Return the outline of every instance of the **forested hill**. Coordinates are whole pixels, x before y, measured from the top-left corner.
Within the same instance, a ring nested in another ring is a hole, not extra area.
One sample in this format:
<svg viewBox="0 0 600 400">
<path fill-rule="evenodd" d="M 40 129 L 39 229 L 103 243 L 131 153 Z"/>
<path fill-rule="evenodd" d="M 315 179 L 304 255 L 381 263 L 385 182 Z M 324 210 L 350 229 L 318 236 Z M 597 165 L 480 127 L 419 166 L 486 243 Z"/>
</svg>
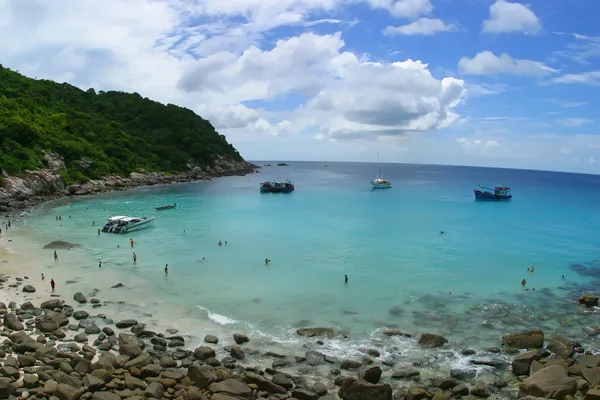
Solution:
<svg viewBox="0 0 600 400">
<path fill-rule="evenodd" d="M 197 166 L 212 166 L 217 154 L 232 160 L 241 161 L 242 157 L 211 124 L 190 110 L 172 104 L 166 105 L 142 97 L 136 93 L 83 91 L 69 84 L 29 78 L 0 65 L 0 169 L 10 174 L 43 168 L 48 165 L 45 153 L 54 153 L 63 157 L 66 167 L 61 173 L 65 181 L 97 179 L 112 173 L 125 174 L 143 169 L 147 171 L 179 172 L 188 170 L 190 164 Z"/>
</svg>

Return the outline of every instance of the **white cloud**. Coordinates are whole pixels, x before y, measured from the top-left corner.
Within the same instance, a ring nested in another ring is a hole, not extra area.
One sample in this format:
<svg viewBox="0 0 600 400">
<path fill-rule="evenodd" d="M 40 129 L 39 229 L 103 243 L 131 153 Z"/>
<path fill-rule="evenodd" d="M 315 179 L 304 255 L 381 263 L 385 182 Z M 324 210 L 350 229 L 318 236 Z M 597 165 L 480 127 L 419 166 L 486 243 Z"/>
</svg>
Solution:
<svg viewBox="0 0 600 400">
<path fill-rule="evenodd" d="M 227 52 L 221 52 L 197 61 L 183 73 L 178 86 L 184 90 L 211 99 L 219 111 L 223 105 L 233 105 L 250 100 L 270 100 L 284 97 L 289 94 L 297 94 L 307 99 L 304 105 L 296 109 L 294 125 L 307 129 L 319 128 L 320 138 L 352 138 L 374 135 L 388 136 L 439 129 L 456 121 L 458 117 L 452 110 L 465 96 L 464 82 L 453 78 L 435 79 L 422 62 L 409 60 L 403 62 L 387 63 L 359 59 L 355 54 L 342 51 L 344 43 L 339 33 L 332 35 L 319 35 L 308 33 L 278 42 L 273 49 L 264 51 L 252 46 L 240 55 Z"/>
<path fill-rule="evenodd" d="M 366 0 L 373 8 L 382 8 L 388 10 L 392 16 L 403 18 L 416 18 L 422 15 L 427 15 L 431 13 L 433 9 L 433 7 L 430 0 Z"/>
<path fill-rule="evenodd" d="M 446 25 L 442 20 L 435 18 L 421 18 L 406 25 L 396 26 L 387 26 L 383 32 L 386 35 L 433 35 L 440 32 L 451 31 L 456 28 L 452 25 Z"/>
<path fill-rule="evenodd" d="M 503 33 L 522 32 L 528 34 L 537 34 L 542 28 L 541 24 L 535 13 L 526 6 L 520 3 L 515 3 L 504 0 L 498 0 L 490 6 L 490 19 L 483 21 L 483 31 L 489 33 Z"/>
<path fill-rule="evenodd" d="M 566 119 L 559 120 L 559 123 L 564 126 L 569 127 L 577 127 L 593 123 L 594 121 L 590 119 L 584 118 L 564 118 Z"/>
<path fill-rule="evenodd" d="M 590 164 L 594 164 L 596 163 L 596 159 L 592 156 L 589 156 L 588 159 L 588 163 Z"/>
<path fill-rule="evenodd" d="M 526 76 L 535 76 L 539 77 L 559 72 L 558 71 L 540 62 L 529 60 L 514 59 L 509 55 L 504 53 L 497 57 L 493 52 L 487 50 L 476 54 L 475 58 L 462 57 L 459 62 L 459 68 L 464 74 L 475 75 L 493 75 L 506 74 Z"/>
<path fill-rule="evenodd" d="M 551 82 L 558 84 L 579 84 L 600 85 L 600 71 L 590 71 L 586 72 L 577 74 L 566 74 L 552 79 Z"/>
<path fill-rule="evenodd" d="M 475 148 L 482 149 L 487 149 L 496 147 L 500 145 L 500 141 L 493 139 L 485 140 L 468 138 L 466 137 L 460 137 L 455 140 L 464 148 L 467 149 Z"/>
</svg>

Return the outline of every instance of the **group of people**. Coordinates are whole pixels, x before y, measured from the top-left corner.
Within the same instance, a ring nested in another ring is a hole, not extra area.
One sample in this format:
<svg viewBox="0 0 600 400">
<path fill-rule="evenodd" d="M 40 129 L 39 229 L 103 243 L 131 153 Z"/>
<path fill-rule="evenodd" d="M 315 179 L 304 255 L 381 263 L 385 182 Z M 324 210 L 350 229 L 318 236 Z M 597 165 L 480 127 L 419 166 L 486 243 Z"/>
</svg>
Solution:
<svg viewBox="0 0 600 400">
<path fill-rule="evenodd" d="M 11 227 L 11 223 L 12 222 L 8 221 L 7 222 L 5 225 L 5 230 L 8 231 Z M 0 237 L 2 233 L 2 230 L 0 227 Z"/>
</svg>

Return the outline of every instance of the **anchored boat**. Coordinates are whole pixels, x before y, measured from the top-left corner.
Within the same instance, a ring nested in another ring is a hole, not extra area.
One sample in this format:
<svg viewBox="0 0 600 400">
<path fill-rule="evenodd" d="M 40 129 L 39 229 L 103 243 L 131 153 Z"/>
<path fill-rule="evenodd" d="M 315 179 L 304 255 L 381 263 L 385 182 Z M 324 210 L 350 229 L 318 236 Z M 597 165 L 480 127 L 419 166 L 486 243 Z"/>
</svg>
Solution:
<svg viewBox="0 0 600 400">
<path fill-rule="evenodd" d="M 294 185 L 291 181 L 287 180 L 283 182 L 272 181 L 268 181 L 261 183 L 260 188 L 261 193 L 292 193 L 295 189 Z"/>
<path fill-rule="evenodd" d="M 495 186 L 492 188 L 479 185 L 474 191 L 476 200 L 508 200 L 512 198 L 511 189 L 505 185 Z"/>
<path fill-rule="evenodd" d="M 162 210 L 171 209 L 176 207 L 176 203 L 171 204 L 173 205 L 169 205 L 163 206 L 155 207 L 155 210 Z"/>
<path fill-rule="evenodd" d="M 391 182 L 388 180 L 383 178 L 383 166 L 382 164 L 381 171 L 381 178 L 379 175 L 379 152 L 377 155 L 377 165 L 376 178 L 370 181 L 372 185 L 373 189 L 384 189 L 391 188 Z"/>
<path fill-rule="evenodd" d="M 116 216 L 112 217 L 109 217 L 107 222 L 102 229 L 103 232 L 116 233 L 126 233 L 145 228 L 150 226 L 153 222 L 155 218 L 154 216 L 148 216 L 140 218 L 136 217 L 120 216 Z"/>
</svg>

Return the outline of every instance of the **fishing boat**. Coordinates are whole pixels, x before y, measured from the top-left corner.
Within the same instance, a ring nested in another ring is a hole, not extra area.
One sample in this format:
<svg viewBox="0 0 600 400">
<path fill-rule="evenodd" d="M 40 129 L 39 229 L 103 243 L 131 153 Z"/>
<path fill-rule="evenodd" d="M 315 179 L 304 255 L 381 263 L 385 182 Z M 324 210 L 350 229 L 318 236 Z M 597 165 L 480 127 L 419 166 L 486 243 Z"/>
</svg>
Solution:
<svg viewBox="0 0 600 400">
<path fill-rule="evenodd" d="M 265 181 L 260 184 L 260 193 L 292 193 L 295 189 L 294 185 L 291 181 L 287 180 L 283 182 L 271 181 Z"/>
<path fill-rule="evenodd" d="M 383 164 L 381 167 L 381 176 L 379 176 L 379 153 L 377 153 L 376 177 L 376 178 L 370 181 L 373 189 L 384 189 L 391 188 L 391 182 L 388 180 L 383 178 Z"/>
<path fill-rule="evenodd" d="M 163 206 L 155 207 L 155 210 L 162 210 L 171 209 L 176 207 L 176 203 L 171 204 L 173 205 L 169 205 Z"/>
<path fill-rule="evenodd" d="M 107 222 L 102 229 L 103 232 L 114 233 L 126 233 L 145 228 L 151 226 L 156 217 L 152 216 L 148 216 L 139 218 L 137 217 L 117 216 L 109 217 Z"/>
<path fill-rule="evenodd" d="M 508 187 L 503 185 L 491 187 L 484 187 L 480 185 L 474 191 L 476 200 L 508 200 L 512 198 L 511 189 Z"/>
</svg>

